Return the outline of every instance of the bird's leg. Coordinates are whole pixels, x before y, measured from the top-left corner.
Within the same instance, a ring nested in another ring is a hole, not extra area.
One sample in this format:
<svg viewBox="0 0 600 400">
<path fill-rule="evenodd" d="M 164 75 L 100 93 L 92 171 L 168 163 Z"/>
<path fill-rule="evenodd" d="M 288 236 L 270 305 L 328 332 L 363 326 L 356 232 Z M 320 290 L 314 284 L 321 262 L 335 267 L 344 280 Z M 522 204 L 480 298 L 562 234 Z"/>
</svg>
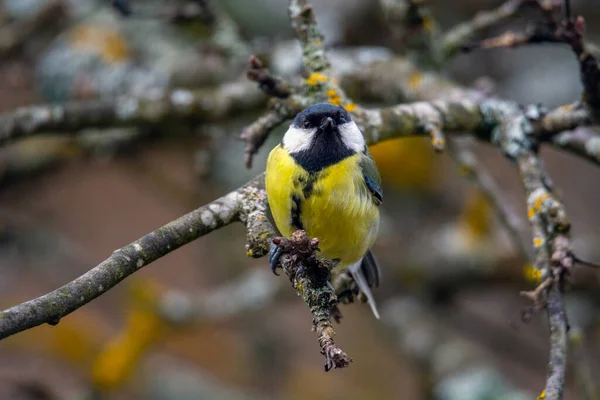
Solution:
<svg viewBox="0 0 600 400">
<path fill-rule="evenodd" d="M 340 303 L 347 304 L 353 303 L 355 298 L 359 295 L 359 290 L 357 285 L 349 271 L 345 271 L 333 276 L 332 279 L 333 285 L 335 289 L 336 294 Z"/>
<path fill-rule="evenodd" d="M 283 249 L 280 245 L 283 238 L 278 237 L 274 238 L 270 245 L 270 247 L 268 259 L 270 267 L 273 273 L 278 276 L 277 267 L 281 267 L 280 259 L 283 254 Z"/>
</svg>

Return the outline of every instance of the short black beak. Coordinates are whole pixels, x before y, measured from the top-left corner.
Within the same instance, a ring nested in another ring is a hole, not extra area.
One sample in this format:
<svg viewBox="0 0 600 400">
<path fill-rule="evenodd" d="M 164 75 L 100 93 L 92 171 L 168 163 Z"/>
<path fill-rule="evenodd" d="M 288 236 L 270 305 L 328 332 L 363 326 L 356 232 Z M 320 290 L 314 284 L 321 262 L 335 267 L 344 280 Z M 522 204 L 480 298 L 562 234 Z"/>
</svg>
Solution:
<svg viewBox="0 0 600 400">
<path fill-rule="evenodd" d="M 336 124 L 334 120 L 330 117 L 328 117 L 322 122 L 321 126 L 320 126 L 323 131 L 329 131 L 333 130 L 336 126 Z"/>
</svg>

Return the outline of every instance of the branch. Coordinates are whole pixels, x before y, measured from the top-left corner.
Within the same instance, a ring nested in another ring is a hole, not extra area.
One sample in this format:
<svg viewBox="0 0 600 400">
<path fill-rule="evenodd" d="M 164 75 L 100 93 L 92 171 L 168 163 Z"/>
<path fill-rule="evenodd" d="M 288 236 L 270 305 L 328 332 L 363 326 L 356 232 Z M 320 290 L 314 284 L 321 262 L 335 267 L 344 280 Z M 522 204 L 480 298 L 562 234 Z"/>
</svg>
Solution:
<svg viewBox="0 0 600 400">
<path fill-rule="evenodd" d="M 555 400 L 562 399 L 564 390 L 567 360 L 567 353 L 568 341 L 567 339 L 568 325 L 561 292 L 559 285 L 554 285 L 548 293 L 547 303 L 548 317 L 550 332 L 550 356 L 549 367 L 545 391 L 546 396 L 544 400 Z"/>
<path fill-rule="evenodd" d="M 213 320 L 227 318 L 253 310 L 261 308 L 279 292 L 282 286 L 279 280 L 273 280 L 272 273 L 266 269 L 253 269 L 235 280 L 213 290 L 208 295 L 197 298 L 176 290 L 169 290 L 158 297 L 155 306 L 163 319 L 174 325 L 190 324 L 200 321 Z"/>
<path fill-rule="evenodd" d="M 521 254 L 526 259 L 531 259 L 531 251 L 530 247 L 526 245 L 523 239 L 523 232 L 526 230 L 522 220 L 516 212 L 510 205 L 503 192 L 488 172 L 478 161 L 475 154 L 465 146 L 457 146 L 456 140 L 451 140 L 448 146 L 449 153 L 450 155 L 469 179 L 474 182 L 479 189 L 485 196 L 496 212 L 498 217 L 504 228 L 508 233 L 512 241 Z"/>
<path fill-rule="evenodd" d="M 551 137 L 551 141 L 555 146 L 573 153 L 598 165 L 600 165 L 600 135 L 589 128 L 578 128 L 571 131 L 566 131 Z"/>
<path fill-rule="evenodd" d="M 583 17 L 571 18 L 570 0 L 564 0 L 564 9 L 565 15 L 561 22 L 560 16 L 561 4 L 557 1 L 549 1 L 545 2 L 538 0 L 536 2 L 545 14 L 542 22 L 532 25 L 524 33 L 507 32 L 497 37 L 486 39 L 480 42 L 464 46 L 463 50 L 488 49 L 502 47 L 514 47 L 528 44 L 547 43 L 565 43 L 569 45 L 577 57 L 580 67 L 581 80 L 584 87 L 583 101 L 591 108 L 594 114 L 598 114 L 600 109 L 600 67 L 596 59 L 596 47 L 585 42 L 584 37 L 585 23 Z"/>
<path fill-rule="evenodd" d="M 536 0 L 508 0 L 495 9 L 487 11 L 478 12 L 472 20 L 457 25 L 447 31 L 442 38 L 442 49 L 445 59 L 449 59 L 457 55 L 463 50 L 466 43 L 479 33 L 509 20 L 517 16 L 524 6 L 531 5 L 536 5 L 541 6 L 540 1 Z"/>
<path fill-rule="evenodd" d="M 433 306 L 412 296 L 397 296 L 383 303 L 382 312 L 382 319 L 393 335 L 393 342 L 399 349 L 403 356 L 411 360 L 417 367 L 417 376 L 425 392 L 423 397 L 430 399 L 465 399 L 465 388 L 479 387 L 478 394 L 475 398 L 523 398 L 524 394 L 512 386 L 500 376 L 499 372 L 490 361 L 490 357 L 475 343 L 466 340 L 453 329 L 445 313 L 441 313 Z M 445 353 L 449 349 L 454 349 L 452 355 Z"/>
<path fill-rule="evenodd" d="M 296 33 L 297 38 L 300 42 L 302 48 L 305 67 L 309 74 L 318 73 L 324 74 L 329 72 L 330 64 L 327 58 L 324 46 L 324 38 L 318 29 L 315 16 L 312 7 L 307 0 L 290 0 L 288 10 L 292 26 Z"/>
<path fill-rule="evenodd" d="M 397 41 L 402 47 L 402 52 L 412 59 L 421 67 L 428 69 L 440 69 L 444 61 L 440 52 L 441 48 L 439 45 L 440 33 L 437 23 L 426 1 L 420 0 L 379 0 L 388 23 Z"/>
<path fill-rule="evenodd" d="M 247 78 L 252 81 L 259 83 L 259 88 L 269 96 L 280 98 L 287 98 L 292 93 L 288 83 L 279 78 L 272 75 L 264 66 L 261 60 L 255 56 L 250 56 L 249 67 L 247 71 Z"/>
<path fill-rule="evenodd" d="M 330 283 L 331 276 L 330 272 L 332 265 L 329 261 L 321 260 L 314 254 L 318 249 L 318 239 L 310 239 L 304 230 L 298 230 L 292 234 L 289 240 L 282 238 L 277 238 L 276 243 L 283 253 L 281 264 L 297 292 L 308 306 L 313 316 L 313 327 L 317 334 L 319 344 L 321 348 L 321 352 L 326 358 L 325 368 L 326 372 L 332 369 L 347 367 L 352 359 L 336 345 L 333 339 L 335 333 L 331 321 L 332 317 L 337 319 L 341 317 L 337 308 L 338 301 L 333 287 Z"/>
<path fill-rule="evenodd" d="M 45 323 L 56 325 L 60 319 L 83 306 L 112 288 L 128 276 L 134 273 L 144 266 L 188 243 L 213 231 L 240 219 L 245 189 L 260 182 L 255 179 L 247 185 L 224 196 L 219 199 L 173 221 L 118 250 L 97 266 L 75 280 L 52 292 L 8 309 L 0 313 L 0 339 Z"/>
<path fill-rule="evenodd" d="M 526 118 L 519 110 L 507 108 L 503 110 L 498 109 L 504 116 L 504 123 L 495 128 L 496 141 L 501 147 L 506 155 L 515 160 L 527 198 L 529 220 L 534 234 L 533 241 L 535 256 L 535 267 L 541 271 L 542 283 L 533 293 L 533 299 L 537 307 L 543 305 L 547 308 L 550 331 L 550 349 L 549 371 L 545 388 L 546 398 L 554 400 L 562 399 L 564 384 L 566 364 L 568 324 L 561 295 L 565 276 L 574 264 L 574 259 L 569 236 L 570 224 L 563 204 L 553 190 L 551 181 L 536 153 L 536 146 L 529 141 L 527 133 L 531 128 Z"/>
<path fill-rule="evenodd" d="M 52 0 L 40 8 L 38 12 L 32 16 L 6 25 L 0 28 L 0 59 L 10 56 L 21 49 L 31 37 L 41 33 L 50 25 L 53 26 L 59 21 L 66 16 L 66 12 L 65 5 L 62 0 Z"/>
<path fill-rule="evenodd" d="M 55 133 L 60 132 L 73 134 L 85 128 L 99 128 L 150 125 L 176 119 L 207 120 L 217 120 L 237 111 L 256 108 L 265 103 L 265 96 L 251 84 L 245 81 L 224 84 L 215 89 L 208 89 L 195 91 L 184 89 L 171 90 L 158 96 L 150 93 L 145 96 L 126 95 L 111 99 L 72 102 L 65 104 L 52 104 L 24 107 L 9 113 L 0 114 L 0 145 L 16 139 L 47 131 Z"/>
</svg>

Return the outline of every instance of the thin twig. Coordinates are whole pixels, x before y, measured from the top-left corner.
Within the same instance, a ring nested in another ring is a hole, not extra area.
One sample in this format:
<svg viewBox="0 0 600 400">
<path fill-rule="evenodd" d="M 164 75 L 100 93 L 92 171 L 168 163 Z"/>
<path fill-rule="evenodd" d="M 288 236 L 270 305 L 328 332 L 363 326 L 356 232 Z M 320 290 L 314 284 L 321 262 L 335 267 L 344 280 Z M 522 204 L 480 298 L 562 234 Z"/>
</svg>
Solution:
<svg viewBox="0 0 600 400">
<path fill-rule="evenodd" d="M 458 24 L 447 31 L 442 38 L 442 43 L 443 53 L 446 59 L 453 57 L 465 48 L 466 43 L 472 40 L 475 35 L 486 30 L 503 23 L 515 17 L 524 6 L 529 5 L 539 5 L 539 1 L 525 0 L 508 0 L 495 9 L 487 11 L 481 11 L 476 14 L 474 18 L 469 21 Z"/>
<path fill-rule="evenodd" d="M 490 203 L 495 211 L 500 221 L 523 258 L 529 260 L 532 255 L 531 248 L 525 244 L 523 237 L 523 232 L 527 231 L 520 217 L 512 207 L 502 190 L 497 184 L 486 168 L 479 163 L 475 154 L 464 145 L 459 145 L 456 140 L 451 139 L 448 144 L 448 151 L 450 155 L 459 166 L 461 170 L 468 178 L 474 182 Z"/>
<path fill-rule="evenodd" d="M 249 66 L 246 75 L 249 80 L 257 82 L 259 84 L 259 88 L 269 96 L 280 98 L 286 98 L 290 96 L 291 90 L 288 83 L 279 78 L 272 75 L 267 68 L 265 68 L 261 60 L 255 56 L 250 56 Z"/>
</svg>

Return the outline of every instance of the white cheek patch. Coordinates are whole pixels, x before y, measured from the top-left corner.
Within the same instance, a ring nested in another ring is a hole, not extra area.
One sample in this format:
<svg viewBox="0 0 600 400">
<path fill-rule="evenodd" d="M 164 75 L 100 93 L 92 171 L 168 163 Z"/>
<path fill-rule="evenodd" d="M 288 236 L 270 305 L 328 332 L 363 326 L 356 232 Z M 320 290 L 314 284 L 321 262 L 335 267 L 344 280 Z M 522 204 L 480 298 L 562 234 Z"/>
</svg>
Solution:
<svg viewBox="0 0 600 400">
<path fill-rule="evenodd" d="M 342 140 L 345 146 L 357 153 L 364 151 L 365 145 L 366 142 L 362 133 L 354 121 L 349 122 L 339 126 L 339 130 L 341 135 Z"/>
<path fill-rule="evenodd" d="M 316 128 L 312 129 L 303 129 L 292 126 L 290 127 L 283 137 L 283 147 L 290 153 L 294 153 L 309 149 L 314 136 L 317 130 Z"/>
</svg>

